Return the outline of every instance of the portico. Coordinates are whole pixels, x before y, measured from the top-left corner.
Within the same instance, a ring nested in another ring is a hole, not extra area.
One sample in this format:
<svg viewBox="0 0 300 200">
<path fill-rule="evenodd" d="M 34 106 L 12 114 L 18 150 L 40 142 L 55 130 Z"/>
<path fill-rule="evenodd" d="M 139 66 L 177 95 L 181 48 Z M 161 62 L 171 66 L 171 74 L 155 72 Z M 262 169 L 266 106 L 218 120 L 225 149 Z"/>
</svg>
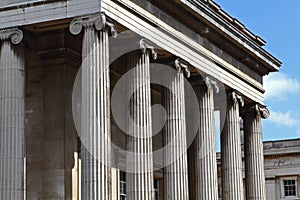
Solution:
<svg viewBox="0 0 300 200">
<path fill-rule="evenodd" d="M 264 179 L 261 118 L 267 118 L 269 113 L 263 102 L 263 88 L 262 77 L 270 72 L 279 70 L 281 63 L 262 48 L 265 42 L 227 14 L 213 2 L 196 1 L 175 2 L 161 1 L 117 1 L 103 0 L 100 5 L 91 0 L 79 6 L 80 1 L 72 0 L 65 5 L 68 11 L 64 16 L 64 1 L 55 1 L 43 4 L 22 4 L 26 13 L 26 22 L 17 19 L 23 15 L 18 7 L 0 10 L 1 15 L 8 16 L 10 11 L 18 13 L 15 20 L 8 18 L 0 27 L 0 116 L 0 198 L 8 200 L 39 199 L 57 199 L 108 200 L 120 199 L 120 172 L 126 172 L 126 199 L 131 200 L 175 199 L 182 200 L 218 200 L 266 199 Z M 215 121 L 220 121 L 221 129 L 222 179 L 222 192 L 218 192 Z M 241 117 L 245 128 L 245 165 L 246 171 L 245 192 L 243 186 L 240 126 Z M 56 18 L 34 18 L 29 8 L 35 9 L 36 13 L 57 12 Z M 216 119 L 215 111 L 220 111 L 220 119 Z M 114 99 L 114 91 L 122 98 Z M 120 112 L 114 116 L 114 109 Z"/>
</svg>

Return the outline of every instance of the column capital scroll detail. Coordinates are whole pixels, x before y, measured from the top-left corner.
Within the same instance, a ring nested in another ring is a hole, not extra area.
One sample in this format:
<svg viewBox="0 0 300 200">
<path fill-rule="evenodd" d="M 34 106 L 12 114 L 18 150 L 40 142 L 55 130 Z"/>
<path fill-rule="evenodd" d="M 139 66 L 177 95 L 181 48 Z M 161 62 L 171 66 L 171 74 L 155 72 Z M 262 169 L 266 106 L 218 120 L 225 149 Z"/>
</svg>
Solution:
<svg viewBox="0 0 300 200">
<path fill-rule="evenodd" d="M 241 94 L 240 94 L 235 91 L 234 91 L 229 94 L 229 98 L 233 98 L 232 99 L 235 104 L 240 103 L 241 107 L 245 106 L 244 105 L 244 100 Z"/>
<path fill-rule="evenodd" d="M 265 119 L 269 118 L 270 114 L 269 110 L 266 108 L 268 107 L 257 103 L 253 104 L 252 104 L 245 106 L 245 107 L 242 113 L 244 113 L 245 116 L 247 113 L 251 113 L 252 112 L 264 119 Z"/>
<path fill-rule="evenodd" d="M 23 33 L 20 29 L 16 28 L 13 28 L 9 29 L 4 29 L 0 30 L 0 40 L 7 41 L 5 40 L 9 40 L 13 43 L 11 44 L 19 44 L 23 39 Z"/>
<path fill-rule="evenodd" d="M 69 26 L 69 30 L 73 35 L 77 35 L 81 33 L 83 28 L 94 28 L 98 31 L 105 29 L 108 29 L 113 37 L 116 38 L 117 36 L 117 31 L 116 26 L 112 23 L 107 21 L 106 17 L 104 13 L 100 13 L 102 14 L 98 14 L 83 16 L 74 18 L 71 22 Z"/>
<path fill-rule="evenodd" d="M 270 112 L 267 108 L 267 107 L 262 105 L 256 104 L 257 110 L 257 111 L 261 116 L 261 117 L 265 119 L 269 118 L 270 114 Z"/>
<path fill-rule="evenodd" d="M 175 65 L 175 67 L 178 72 L 183 72 L 184 70 L 186 77 L 188 77 L 189 78 L 191 74 L 190 71 L 189 67 L 189 63 L 179 58 L 177 58 L 174 63 Z"/>
<path fill-rule="evenodd" d="M 143 54 L 145 54 L 147 51 L 148 50 L 150 51 L 153 59 L 156 60 L 158 55 L 157 54 L 156 47 L 149 41 L 145 39 L 141 39 L 139 42 L 139 47 Z"/>
<path fill-rule="evenodd" d="M 220 90 L 217 82 L 208 77 L 205 78 L 205 82 L 206 84 L 208 89 L 212 89 L 215 88 L 216 93 L 219 93 L 219 89 Z"/>
</svg>

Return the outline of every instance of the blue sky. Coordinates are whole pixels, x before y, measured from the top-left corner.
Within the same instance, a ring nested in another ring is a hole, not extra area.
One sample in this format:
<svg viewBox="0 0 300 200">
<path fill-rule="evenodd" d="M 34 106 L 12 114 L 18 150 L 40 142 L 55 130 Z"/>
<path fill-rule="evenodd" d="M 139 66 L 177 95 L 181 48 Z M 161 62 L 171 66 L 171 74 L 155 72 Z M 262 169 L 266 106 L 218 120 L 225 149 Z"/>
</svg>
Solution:
<svg viewBox="0 0 300 200">
<path fill-rule="evenodd" d="M 261 36 L 267 43 L 264 48 L 284 63 L 279 72 L 271 74 L 264 79 L 264 86 L 267 91 L 265 97 L 265 103 L 271 112 L 270 118 L 263 121 L 263 128 L 264 140 L 273 140 L 293 138 L 300 138 L 300 50 L 300 0 L 294 0 L 283 1 L 279 0 L 250 0 L 246 1 L 230 0 L 215 0 L 222 8 L 232 16 L 238 19 L 249 29 L 255 34 Z"/>
</svg>

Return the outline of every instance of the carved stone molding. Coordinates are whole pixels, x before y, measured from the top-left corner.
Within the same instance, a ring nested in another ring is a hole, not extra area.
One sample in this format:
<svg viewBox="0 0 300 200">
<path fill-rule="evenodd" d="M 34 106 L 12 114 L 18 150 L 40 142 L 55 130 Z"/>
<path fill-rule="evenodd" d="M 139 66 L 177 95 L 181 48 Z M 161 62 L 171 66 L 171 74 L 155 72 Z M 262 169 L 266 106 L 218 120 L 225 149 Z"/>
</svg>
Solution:
<svg viewBox="0 0 300 200">
<path fill-rule="evenodd" d="M 143 39 L 142 38 L 139 42 L 139 47 L 143 54 L 145 54 L 147 51 L 148 49 L 151 53 L 152 57 L 154 60 L 157 59 L 157 53 L 156 48 L 150 41 Z"/>
<path fill-rule="evenodd" d="M 241 107 L 245 106 L 244 105 L 244 101 L 242 95 L 241 95 L 235 91 L 234 91 L 229 94 L 229 98 L 233 98 L 232 99 L 235 104 L 240 103 Z"/>
<path fill-rule="evenodd" d="M 104 13 L 102 13 L 100 14 L 90 15 L 78 17 L 73 19 L 70 24 L 69 29 L 69 30 L 73 35 L 77 35 L 81 33 L 83 28 L 83 27 L 88 28 L 94 28 L 98 31 L 105 29 L 109 30 L 111 34 L 115 39 L 117 36 L 117 31 L 116 26 L 112 23 L 107 21 L 106 17 Z"/>
<path fill-rule="evenodd" d="M 0 30 L 0 40 L 1 40 L 5 41 L 11 39 L 9 40 L 13 43 L 11 44 L 19 44 L 23 39 L 23 33 L 20 29 L 16 28 L 12 28 L 10 29 L 6 29 Z"/>
<path fill-rule="evenodd" d="M 177 71 L 179 72 L 183 72 L 184 70 L 186 77 L 190 77 L 190 73 L 191 75 L 189 68 L 189 63 L 179 58 L 177 58 L 174 63 Z"/>
</svg>

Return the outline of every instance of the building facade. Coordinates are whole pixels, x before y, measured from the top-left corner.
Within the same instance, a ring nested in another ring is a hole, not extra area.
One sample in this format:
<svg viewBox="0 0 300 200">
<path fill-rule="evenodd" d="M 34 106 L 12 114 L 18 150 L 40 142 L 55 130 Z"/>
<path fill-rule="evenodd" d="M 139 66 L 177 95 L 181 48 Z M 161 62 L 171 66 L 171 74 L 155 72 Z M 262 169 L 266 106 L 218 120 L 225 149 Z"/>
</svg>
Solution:
<svg viewBox="0 0 300 200">
<path fill-rule="evenodd" d="M 300 142 L 299 138 L 294 140 L 288 140 L 276 141 L 264 142 L 265 171 L 266 187 L 267 195 L 267 199 L 300 199 L 300 193 L 299 180 L 300 176 L 299 173 L 300 165 L 299 161 L 300 157 Z"/>
<path fill-rule="evenodd" d="M 300 162 L 300 139 L 290 139 L 292 140 L 287 140 L 267 141 L 263 143 L 264 153 L 264 170 L 265 174 L 266 194 L 266 199 L 269 200 L 295 199 L 299 199 L 300 196 L 299 191 L 300 191 L 299 182 L 300 174 L 299 176 Z M 219 199 L 222 199 L 221 194 L 222 194 L 221 171 L 221 158 L 220 153 L 217 153 L 219 189 Z M 245 185 L 245 160 L 243 157 L 243 179 Z M 243 150 L 243 144 L 242 147 Z"/>
<path fill-rule="evenodd" d="M 262 77 L 271 72 L 278 71 L 281 63 L 264 49 L 265 41 L 250 31 L 240 22 L 226 13 L 214 1 L 194 0 L 179 1 L 159 0 L 116 0 L 5 0 L 0 2 L 0 117 L 0 199 L 7 200 L 77 199 L 88 200 L 101 200 L 124 199 L 132 200 L 173 199 L 183 200 L 192 199 L 218 199 L 217 163 L 215 145 L 215 120 L 219 120 L 221 128 L 222 180 L 222 199 L 229 200 L 255 199 L 266 199 L 261 120 L 270 114 L 263 102 L 264 91 Z M 245 190 L 243 184 L 242 155 L 240 133 L 240 117 L 244 120 Z M 220 113 L 216 119 L 215 111 Z"/>
</svg>

